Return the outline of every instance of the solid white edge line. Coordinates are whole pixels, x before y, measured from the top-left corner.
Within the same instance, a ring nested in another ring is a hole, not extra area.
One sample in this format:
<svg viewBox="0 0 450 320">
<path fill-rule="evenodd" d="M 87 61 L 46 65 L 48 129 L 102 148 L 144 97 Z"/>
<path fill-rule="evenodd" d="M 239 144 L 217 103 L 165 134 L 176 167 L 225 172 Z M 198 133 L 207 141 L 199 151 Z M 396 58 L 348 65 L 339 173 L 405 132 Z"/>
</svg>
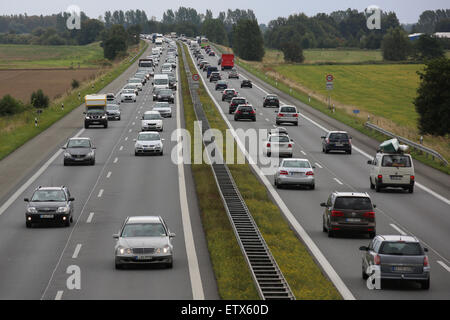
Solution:
<svg viewBox="0 0 450 320">
<path fill-rule="evenodd" d="M 62 299 L 63 291 L 61 290 L 62 291 L 57 291 L 57 293 L 55 297 L 55 300 L 60 300 Z"/>
<path fill-rule="evenodd" d="M 450 272 L 450 267 L 448 266 L 443 262 L 439 260 L 436 262 L 443 267 L 447 272 Z"/>
<path fill-rule="evenodd" d="M 81 244 L 77 244 L 72 257 L 74 259 L 76 259 L 78 256 L 82 246 Z"/>
<path fill-rule="evenodd" d="M 253 160 L 237 135 L 233 127 L 227 118 L 214 96 L 213 96 L 205 82 L 203 74 L 200 73 L 196 65 L 194 64 L 197 71 L 199 73 L 205 88 L 211 98 L 214 102 L 217 108 L 228 127 L 241 151 L 248 160 L 249 164 L 258 175 L 272 196 L 282 212 L 293 228 L 303 241 L 334 285 L 345 300 L 355 300 L 355 298 L 351 292 L 334 269 L 320 250 L 297 220 L 281 198 L 267 178 Z M 193 58 L 190 50 L 188 50 L 192 60 Z"/>
<path fill-rule="evenodd" d="M 184 237 L 191 283 L 193 298 L 195 300 L 205 300 L 204 293 L 198 262 L 198 261 L 191 223 L 186 190 L 186 185 L 184 169 L 184 160 L 178 160 L 178 175 L 179 193 L 180 205 L 182 216 L 182 222 L 184 234 Z M 176 113 L 177 121 L 177 129 L 181 129 L 181 123 L 180 100 L 181 99 L 180 92 L 181 88 L 177 88 L 177 96 L 176 103 L 177 109 Z M 182 137 L 179 133 L 177 140 L 177 158 L 182 154 L 182 145 L 181 141 Z M 177 83 L 179 83 L 179 76 L 180 70 L 177 70 Z"/>
<path fill-rule="evenodd" d="M 395 224 L 391 223 L 390 226 L 402 235 L 405 236 L 408 234 L 405 232 L 397 226 Z"/>
</svg>

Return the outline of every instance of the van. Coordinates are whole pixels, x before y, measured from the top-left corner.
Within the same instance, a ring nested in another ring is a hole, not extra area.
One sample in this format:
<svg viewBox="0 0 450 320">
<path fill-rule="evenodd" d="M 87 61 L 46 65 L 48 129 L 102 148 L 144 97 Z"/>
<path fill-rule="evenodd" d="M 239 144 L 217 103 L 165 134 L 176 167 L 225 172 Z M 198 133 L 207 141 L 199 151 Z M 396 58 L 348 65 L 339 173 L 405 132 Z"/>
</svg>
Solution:
<svg viewBox="0 0 450 320">
<path fill-rule="evenodd" d="M 169 87 L 169 78 L 167 74 L 155 74 L 153 83 L 152 83 L 154 87 L 154 91 L 156 89 L 168 89 Z"/>
<path fill-rule="evenodd" d="M 376 192 L 380 192 L 382 188 L 394 187 L 395 188 L 401 188 L 406 190 L 410 193 L 413 193 L 414 189 L 415 177 L 414 168 L 412 158 L 409 154 L 401 153 L 403 152 L 392 153 L 378 152 L 375 157 L 367 162 L 370 166 L 370 188 L 376 190 Z"/>
</svg>

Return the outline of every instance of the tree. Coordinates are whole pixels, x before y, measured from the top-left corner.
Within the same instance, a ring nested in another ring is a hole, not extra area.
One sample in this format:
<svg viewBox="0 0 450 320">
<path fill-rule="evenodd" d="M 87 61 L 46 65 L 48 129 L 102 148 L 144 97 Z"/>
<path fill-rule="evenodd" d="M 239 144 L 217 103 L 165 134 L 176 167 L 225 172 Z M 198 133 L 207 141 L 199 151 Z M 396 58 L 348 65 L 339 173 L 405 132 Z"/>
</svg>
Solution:
<svg viewBox="0 0 450 320">
<path fill-rule="evenodd" d="M 31 96 L 31 105 L 35 107 L 36 108 L 47 108 L 49 105 L 49 97 L 45 95 L 41 89 L 36 90 L 38 91 L 32 93 Z"/>
<path fill-rule="evenodd" d="M 8 115 L 12 115 L 23 111 L 24 107 L 22 103 L 18 100 L 14 99 L 11 95 L 7 94 L 1 99 L 0 100 L 0 116 Z"/>
<path fill-rule="evenodd" d="M 85 45 L 93 42 L 97 40 L 101 32 L 104 28 L 104 26 L 102 22 L 96 19 L 90 19 L 86 20 L 81 23 L 81 28 L 78 32 L 77 38 L 79 46 L 80 45 Z"/>
<path fill-rule="evenodd" d="M 443 57 L 445 53 L 438 39 L 429 35 L 423 34 L 414 43 L 414 48 L 416 59 L 420 60 L 433 59 Z"/>
<path fill-rule="evenodd" d="M 382 42 L 382 46 L 383 60 L 396 61 L 406 60 L 408 56 L 411 52 L 411 44 L 405 32 L 399 27 L 393 28 L 389 30 L 387 34 L 383 38 Z"/>
<path fill-rule="evenodd" d="M 128 48 L 128 35 L 123 26 L 118 24 L 112 26 L 104 35 L 104 39 L 102 43 L 103 48 L 104 52 L 104 57 L 110 60 L 115 59 L 120 52 L 126 52 Z"/>
<path fill-rule="evenodd" d="M 249 19 L 240 19 L 237 23 L 233 28 L 233 36 L 232 40 L 233 50 L 237 55 L 243 59 L 253 61 L 261 61 L 264 55 L 264 43 L 262 34 L 258 24 L 257 20 Z"/>
<path fill-rule="evenodd" d="M 420 76 L 421 82 L 417 91 L 418 95 L 414 101 L 415 108 L 419 115 L 419 130 L 424 134 L 430 134 L 442 136 L 450 133 L 450 91 L 447 89 L 450 88 L 450 59 L 445 58 L 433 59 L 427 63 L 424 72 L 417 72 Z"/>
<path fill-rule="evenodd" d="M 284 42 L 281 49 L 284 55 L 284 60 L 287 62 L 294 62 L 301 63 L 304 61 L 305 57 L 304 57 L 302 48 L 298 42 L 291 41 L 289 42 Z"/>
</svg>

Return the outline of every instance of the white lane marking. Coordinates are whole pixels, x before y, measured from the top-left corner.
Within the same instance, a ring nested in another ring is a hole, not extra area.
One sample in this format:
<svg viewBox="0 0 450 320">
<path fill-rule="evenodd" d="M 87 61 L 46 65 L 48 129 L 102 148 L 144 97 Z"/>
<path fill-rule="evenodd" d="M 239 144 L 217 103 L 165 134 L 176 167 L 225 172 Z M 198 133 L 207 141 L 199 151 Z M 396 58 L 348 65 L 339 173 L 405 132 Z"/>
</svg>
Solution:
<svg viewBox="0 0 450 320">
<path fill-rule="evenodd" d="M 405 232 L 397 226 L 395 224 L 391 223 L 390 226 L 402 235 L 405 236 L 408 234 Z"/>
<path fill-rule="evenodd" d="M 138 119 L 138 116 L 136 116 L 136 119 Z"/>
<path fill-rule="evenodd" d="M 103 195 L 104 189 L 100 189 L 99 193 L 98 194 L 98 198 L 99 198 Z"/>
<path fill-rule="evenodd" d="M 129 132 L 132 132 L 132 129 L 129 129 Z"/>
<path fill-rule="evenodd" d="M 63 291 L 57 291 L 57 293 L 55 297 L 55 300 L 61 300 L 62 299 Z"/>
<path fill-rule="evenodd" d="M 117 163 L 118 162 L 118 158 L 116 157 L 113 162 L 113 163 Z"/>
<path fill-rule="evenodd" d="M 123 150 L 123 146 L 120 146 L 119 150 L 122 151 Z"/>
<path fill-rule="evenodd" d="M 443 262 L 439 260 L 436 262 L 441 265 L 447 272 L 450 272 L 450 267 L 448 266 Z"/>
<path fill-rule="evenodd" d="M 265 114 L 261 113 L 259 114 L 262 116 Z"/>
<path fill-rule="evenodd" d="M 303 150 L 299 151 L 304 155 L 306 155 L 306 154 Z"/>
<path fill-rule="evenodd" d="M 184 240 L 186 248 L 191 285 L 193 297 L 194 300 L 205 300 L 204 293 L 198 262 L 191 223 L 186 189 L 186 184 L 184 170 L 184 161 L 178 160 L 178 173 L 179 195 L 182 218 L 182 222 L 184 234 Z M 176 112 L 177 122 L 177 128 L 181 130 L 181 114 L 179 101 L 180 101 L 180 90 L 177 90 L 177 94 L 176 104 L 177 108 Z M 179 132 L 177 147 L 177 159 L 182 153 L 181 132 Z M 177 82 L 179 79 L 179 69 L 177 72 Z"/>
<path fill-rule="evenodd" d="M 94 212 L 90 212 L 90 213 L 87 220 L 86 219 L 86 223 L 91 223 L 94 215 Z"/>
<path fill-rule="evenodd" d="M 106 177 L 106 178 L 110 178 L 110 177 L 112 173 L 113 172 L 109 171 Z"/>
<path fill-rule="evenodd" d="M 126 138 L 123 140 L 127 141 L 128 139 L 128 137 L 124 137 Z"/>
<path fill-rule="evenodd" d="M 319 163 L 315 162 L 315 165 L 320 168 L 323 168 Z"/>
<path fill-rule="evenodd" d="M 135 122 L 133 122 L 132 124 L 134 127 L 135 123 Z"/>
<path fill-rule="evenodd" d="M 345 284 L 332 266 L 306 231 L 301 225 L 284 202 L 271 183 L 249 154 L 244 145 L 237 135 L 233 127 L 224 113 L 218 102 L 212 94 L 209 89 L 204 78 L 203 74 L 199 72 L 197 68 L 199 74 L 209 95 L 215 104 L 225 122 L 229 128 L 239 148 L 248 160 L 249 164 L 259 177 L 271 194 L 280 209 L 293 228 L 303 241 L 329 278 L 333 283 L 343 298 L 347 300 L 355 300 L 355 298 L 351 292 Z M 192 59 L 193 59 L 191 52 L 189 51 Z"/>
<path fill-rule="evenodd" d="M 82 246 L 81 244 L 77 244 L 72 257 L 74 259 L 76 259 L 78 256 Z"/>
<path fill-rule="evenodd" d="M 333 178 L 338 184 L 343 185 L 343 183 L 338 179 L 337 178 Z"/>
<path fill-rule="evenodd" d="M 38 177 L 45 171 L 58 156 L 63 152 L 60 148 L 49 160 L 47 160 L 43 166 L 37 170 L 35 174 L 33 175 L 20 187 L 17 190 L 0 208 L 0 215 L 2 215 L 21 194 L 26 191 L 26 190 L 31 184 L 35 182 Z M 85 130 L 83 127 L 74 137 L 77 137 L 82 134 Z"/>
<path fill-rule="evenodd" d="M 264 119 L 268 122 L 270 121 L 268 118 Z"/>
</svg>

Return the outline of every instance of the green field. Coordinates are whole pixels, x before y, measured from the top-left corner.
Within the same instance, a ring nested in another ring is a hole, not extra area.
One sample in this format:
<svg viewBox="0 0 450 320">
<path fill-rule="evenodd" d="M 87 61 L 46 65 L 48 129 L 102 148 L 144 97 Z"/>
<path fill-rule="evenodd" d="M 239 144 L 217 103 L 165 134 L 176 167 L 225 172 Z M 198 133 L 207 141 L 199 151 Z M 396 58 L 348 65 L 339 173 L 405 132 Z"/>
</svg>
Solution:
<svg viewBox="0 0 450 320">
<path fill-rule="evenodd" d="M 72 66 L 77 69 L 80 62 L 80 68 L 90 68 L 97 67 L 105 61 L 103 57 L 103 50 L 98 42 L 83 46 L 52 46 L 30 45 L 22 45 L 0 44 L 0 69 L 26 69 L 30 68 L 34 69 L 47 68 L 69 68 Z"/>
</svg>

